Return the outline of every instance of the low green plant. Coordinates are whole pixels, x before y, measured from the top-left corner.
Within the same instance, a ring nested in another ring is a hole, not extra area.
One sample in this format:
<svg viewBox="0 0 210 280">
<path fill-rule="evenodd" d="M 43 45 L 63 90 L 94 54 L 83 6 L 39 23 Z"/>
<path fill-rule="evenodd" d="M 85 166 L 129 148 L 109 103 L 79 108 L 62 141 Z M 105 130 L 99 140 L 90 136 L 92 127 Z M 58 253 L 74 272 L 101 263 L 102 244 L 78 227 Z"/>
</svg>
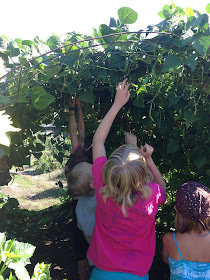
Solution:
<svg viewBox="0 0 210 280">
<path fill-rule="evenodd" d="M 42 151 L 40 158 L 38 156 L 38 160 L 34 162 L 34 165 L 36 165 L 36 171 L 39 175 L 40 174 L 54 170 L 58 168 L 62 168 L 70 153 L 71 148 L 70 144 L 69 139 L 61 137 L 60 135 L 56 136 L 51 135 L 47 136 L 45 142 L 41 142 L 38 137 L 40 136 L 38 134 L 37 138 L 40 144 L 46 148 Z M 37 156 L 35 153 L 35 157 Z"/>
<path fill-rule="evenodd" d="M 36 265 L 32 276 L 31 278 L 26 268 L 26 264 L 30 264 L 30 260 L 35 250 L 35 246 L 31 245 L 31 244 L 19 242 L 14 239 L 10 240 L 6 240 L 6 233 L 0 233 L 0 280 L 17 280 L 15 279 L 24 280 L 35 280 L 42 279 L 49 280 L 51 279 L 49 270 L 50 264 L 38 263 Z M 13 270 L 14 272 L 15 275 L 13 275 Z"/>
<path fill-rule="evenodd" d="M 49 151 L 44 151 L 42 155 L 39 159 L 37 163 L 36 169 L 36 173 L 38 174 L 42 174 L 56 169 L 59 168 L 61 168 L 61 165 L 59 163 Z"/>
<path fill-rule="evenodd" d="M 2 208 L 5 203 L 7 203 L 8 199 L 9 199 L 7 195 L 3 194 L 1 190 L 0 192 L 0 210 Z"/>
</svg>

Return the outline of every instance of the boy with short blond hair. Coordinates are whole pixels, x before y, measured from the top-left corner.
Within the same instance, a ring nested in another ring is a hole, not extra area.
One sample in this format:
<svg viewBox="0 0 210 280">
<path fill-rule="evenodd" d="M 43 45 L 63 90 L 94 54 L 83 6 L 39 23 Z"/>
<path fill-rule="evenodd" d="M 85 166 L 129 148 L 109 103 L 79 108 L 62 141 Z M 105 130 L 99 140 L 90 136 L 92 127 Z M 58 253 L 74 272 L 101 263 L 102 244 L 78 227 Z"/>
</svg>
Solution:
<svg viewBox="0 0 210 280">
<path fill-rule="evenodd" d="M 93 185 L 92 168 L 92 164 L 91 164 L 87 162 L 82 162 L 78 164 L 69 172 L 69 173 L 67 177 L 68 186 L 69 190 L 69 194 L 72 196 L 90 196 L 94 194 L 95 192 L 93 188 L 90 187 Z"/>
</svg>

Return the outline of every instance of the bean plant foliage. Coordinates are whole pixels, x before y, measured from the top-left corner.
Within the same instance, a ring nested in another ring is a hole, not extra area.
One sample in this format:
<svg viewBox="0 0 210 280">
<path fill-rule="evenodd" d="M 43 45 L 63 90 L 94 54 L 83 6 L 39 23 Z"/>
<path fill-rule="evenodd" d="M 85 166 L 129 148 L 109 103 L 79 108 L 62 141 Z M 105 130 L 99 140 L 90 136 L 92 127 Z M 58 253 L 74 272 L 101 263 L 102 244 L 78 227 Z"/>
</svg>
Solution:
<svg viewBox="0 0 210 280">
<path fill-rule="evenodd" d="M 26 268 L 26 264 L 30 264 L 30 259 L 34 253 L 35 247 L 31 244 L 20 242 L 14 239 L 8 241 L 5 233 L 0 233 L 0 280 L 14 280 L 18 279 L 23 280 L 21 279 L 28 280 L 35 280 L 42 279 L 49 280 L 51 279 L 49 270 L 50 264 L 38 263 L 36 265 L 32 276 L 31 278 Z M 12 271 L 14 271 L 14 276 L 12 272 Z"/>
<path fill-rule="evenodd" d="M 209 116 L 210 112 L 209 97 L 209 46 L 210 42 L 209 33 L 208 14 L 210 10 L 209 3 L 204 14 L 190 8 L 184 9 L 173 5 L 165 5 L 159 13 L 161 20 L 158 25 L 149 25 L 146 30 L 129 31 L 129 25 L 137 21 L 138 13 L 130 8 L 124 6 L 118 10 L 118 19 L 111 18 L 109 26 L 102 23 L 97 30 L 93 28 L 93 35 L 89 36 L 72 32 L 67 33 L 65 37 L 61 37 L 54 34 L 45 41 L 40 40 L 38 36 L 32 40 L 8 39 L 4 36 L 0 37 L 0 55 L 8 72 L 0 80 L 0 104 L 1 116 L 9 115 L 13 127 L 20 129 L 17 133 L 8 129 L 4 131 L 11 143 L 9 147 L 1 142 L 0 146 L 1 168 L 1 174 L 5 174 L 2 170 L 13 165 L 20 166 L 26 163 L 30 154 L 34 154 L 38 159 L 45 148 L 45 135 L 42 131 L 42 125 L 52 123 L 60 132 L 59 139 L 52 137 L 52 141 L 57 142 L 58 152 L 55 156 L 62 163 L 67 146 L 61 145 L 65 135 L 68 131 L 68 116 L 69 96 L 79 96 L 82 100 L 87 132 L 94 132 L 98 124 L 112 104 L 116 89 L 116 85 L 126 77 L 131 85 L 131 98 L 118 115 L 113 125 L 106 143 L 108 153 L 124 142 L 124 131 L 132 131 L 138 136 L 139 144 L 148 143 L 155 147 L 154 159 L 167 181 L 170 192 L 175 191 L 180 183 L 189 180 L 197 180 L 207 185 L 210 183 L 210 175 Z"/>
</svg>

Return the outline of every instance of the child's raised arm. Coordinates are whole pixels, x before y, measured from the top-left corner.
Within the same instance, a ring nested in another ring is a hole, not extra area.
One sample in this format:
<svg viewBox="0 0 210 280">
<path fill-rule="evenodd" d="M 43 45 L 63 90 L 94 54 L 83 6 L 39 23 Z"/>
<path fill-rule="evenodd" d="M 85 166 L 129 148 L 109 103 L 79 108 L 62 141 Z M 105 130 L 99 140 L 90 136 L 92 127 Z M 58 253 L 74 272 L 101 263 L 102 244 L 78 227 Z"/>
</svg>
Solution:
<svg viewBox="0 0 210 280">
<path fill-rule="evenodd" d="M 130 97 L 129 84 L 126 84 L 127 79 L 124 79 L 123 82 L 119 83 L 117 87 L 117 92 L 116 94 L 114 103 L 101 122 L 96 131 L 93 140 L 93 161 L 97 158 L 102 156 L 106 156 L 106 153 L 104 144 L 111 127 L 114 120 L 117 114 L 122 107 L 126 104 Z"/>
<path fill-rule="evenodd" d="M 136 135 L 135 135 L 130 132 L 126 132 L 125 137 L 125 143 L 128 144 L 129 144 L 137 146 L 137 139 Z"/>
<path fill-rule="evenodd" d="M 77 134 L 77 124 L 75 116 L 75 97 L 70 97 L 69 100 L 69 127 L 68 125 L 71 142 L 72 148 L 74 150 L 76 146 L 77 146 L 79 142 Z"/>
<path fill-rule="evenodd" d="M 79 141 L 82 147 L 83 145 L 84 147 L 85 131 L 85 125 L 83 115 L 81 103 L 81 101 L 79 97 L 77 97 L 76 100 L 78 112 L 78 122 L 77 126 L 79 135 Z"/>
<path fill-rule="evenodd" d="M 142 145 L 140 149 L 142 154 L 145 158 L 148 169 L 149 169 L 153 176 L 153 182 L 158 183 L 166 192 L 166 185 L 165 181 L 162 176 L 159 170 L 155 164 L 152 158 L 152 154 L 154 150 L 155 149 L 151 146 L 147 144 L 145 144 L 144 148 Z"/>
</svg>

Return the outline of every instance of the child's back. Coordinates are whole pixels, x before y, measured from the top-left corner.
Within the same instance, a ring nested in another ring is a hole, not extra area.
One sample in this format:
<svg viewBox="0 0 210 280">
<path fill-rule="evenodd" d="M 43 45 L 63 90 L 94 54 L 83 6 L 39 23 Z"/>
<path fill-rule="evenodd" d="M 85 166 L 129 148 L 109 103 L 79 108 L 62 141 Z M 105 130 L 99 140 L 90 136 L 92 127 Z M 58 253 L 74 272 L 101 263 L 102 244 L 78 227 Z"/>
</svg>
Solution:
<svg viewBox="0 0 210 280">
<path fill-rule="evenodd" d="M 173 280 L 188 279 L 205 280 L 210 279 L 210 232 L 208 232 L 202 236 L 189 236 L 189 234 L 169 233 L 164 236 L 164 244 L 168 247 L 169 255 L 168 260 L 170 267 L 170 279 Z"/>
<path fill-rule="evenodd" d="M 208 218 L 210 215 L 210 194 L 207 188 L 195 182 L 189 182 L 182 185 L 177 192 L 176 199 L 176 212 L 175 226 L 178 232 L 174 233 L 166 233 L 163 238 L 163 249 L 162 253 L 164 261 L 170 265 L 170 280 L 187 279 L 205 280 L 210 279 L 210 218 Z"/>
<path fill-rule="evenodd" d="M 118 205 L 111 197 L 105 202 L 99 190 L 104 186 L 101 171 L 107 159 L 102 157 L 95 160 L 93 166 L 93 174 L 94 182 L 98 182 L 95 186 L 97 201 L 95 221 L 95 227 L 91 243 L 89 248 L 88 255 L 92 262 L 99 268 L 103 270 L 131 273 L 142 277 L 147 274 L 151 266 L 155 252 L 155 246 L 156 242 L 155 235 L 155 216 L 158 210 L 159 205 L 165 202 L 166 197 L 163 188 L 157 184 L 150 182 L 149 186 L 151 189 L 151 196 L 147 199 L 142 199 L 140 193 L 137 194 L 138 199 L 131 208 L 126 207 L 127 217 L 123 214 L 121 205 Z"/>
</svg>

